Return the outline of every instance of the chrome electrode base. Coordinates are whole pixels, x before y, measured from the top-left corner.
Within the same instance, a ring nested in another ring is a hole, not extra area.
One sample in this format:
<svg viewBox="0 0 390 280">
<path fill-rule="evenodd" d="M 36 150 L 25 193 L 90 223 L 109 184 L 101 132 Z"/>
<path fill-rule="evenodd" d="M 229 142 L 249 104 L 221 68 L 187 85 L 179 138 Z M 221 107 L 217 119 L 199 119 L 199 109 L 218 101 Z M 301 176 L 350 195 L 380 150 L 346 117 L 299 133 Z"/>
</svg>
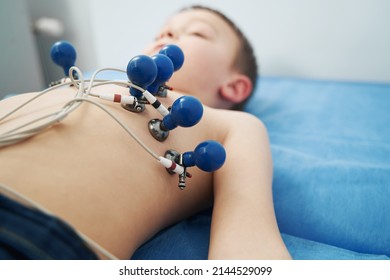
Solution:
<svg viewBox="0 0 390 280">
<path fill-rule="evenodd" d="M 121 104 L 123 108 L 127 110 L 128 111 L 135 113 L 140 113 L 144 111 L 145 109 L 145 104 L 136 102 L 137 103 L 131 104 Z"/>
<path fill-rule="evenodd" d="M 161 129 L 161 125 L 162 121 L 158 119 L 153 119 L 149 121 L 148 125 L 149 131 L 153 137 L 157 140 L 161 142 L 165 141 L 169 135 L 169 131 Z"/>
<path fill-rule="evenodd" d="M 168 94 L 168 91 L 166 90 L 170 89 L 171 89 L 171 88 L 165 85 L 161 85 L 158 90 L 156 94 L 154 95 L 164 98 L 166 98 Z"/>
<path fill-rule="evenodd" d="M 62 84 L 64 79 L 60 79 L 60 80 L 53 81 L 49 83 L 48 87 L 51 87 Z"/>
<path fill-rule="evenodd" d="M 183 155 L 174 150 L 170 149 L 165 152 L 164 157 L 178 164 L 183 166 L 182 156 Z M 186 177 L 190 178 L 193 176 L 185 170 L 187 169 L 185 167 L 183 173 L 179 175 L 179 181 L 178 186 L 182 191 L 186 187 L 186 183 L 185 181 Z M 175 174 L 174 172 L 166 168 L 167 172 L 170 174 Z"/>
<path fill-rule="evenodd" d="M 172 149 L 165 151 L 164 157 L 174 162 L 178 163 L 177 159 L 178 160 L 180 156 L 180 154 L 178 152 Z M 167 168 L 166 169 L 169 174 L 175 174 L 175 173 Z"/>
</svg>

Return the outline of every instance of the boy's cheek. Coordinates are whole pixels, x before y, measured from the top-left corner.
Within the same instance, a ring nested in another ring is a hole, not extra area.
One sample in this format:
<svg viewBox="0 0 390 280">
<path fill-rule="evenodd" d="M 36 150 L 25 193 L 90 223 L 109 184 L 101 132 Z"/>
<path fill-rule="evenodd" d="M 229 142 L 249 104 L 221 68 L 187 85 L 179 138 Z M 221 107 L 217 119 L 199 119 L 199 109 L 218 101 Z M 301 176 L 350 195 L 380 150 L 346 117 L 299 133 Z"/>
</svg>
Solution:
<svg viewBox="0 0 390 280">
<path fill-rule="evenodd" d="M 143 54 L 151 56 L 152 54 L 153 56 L 153 44 L 150 44 L 144 48 L 142 52 Z"/>
</svg>

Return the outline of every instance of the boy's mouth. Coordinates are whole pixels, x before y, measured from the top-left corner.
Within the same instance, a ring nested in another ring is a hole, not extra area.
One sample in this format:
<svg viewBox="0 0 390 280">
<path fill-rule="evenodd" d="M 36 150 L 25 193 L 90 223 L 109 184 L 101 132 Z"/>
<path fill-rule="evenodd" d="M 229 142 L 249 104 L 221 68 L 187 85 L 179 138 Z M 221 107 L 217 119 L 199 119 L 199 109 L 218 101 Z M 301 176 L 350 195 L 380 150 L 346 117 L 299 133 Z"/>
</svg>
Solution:
<svg viewBox="0 0 390 280">
<path fill-rule="evenodd" d="M 156 45 L 153 49 L 153 53 L 157 53 L 165 46 L 167 45 L 165 44 L 160 43 Z"/>
</svg>

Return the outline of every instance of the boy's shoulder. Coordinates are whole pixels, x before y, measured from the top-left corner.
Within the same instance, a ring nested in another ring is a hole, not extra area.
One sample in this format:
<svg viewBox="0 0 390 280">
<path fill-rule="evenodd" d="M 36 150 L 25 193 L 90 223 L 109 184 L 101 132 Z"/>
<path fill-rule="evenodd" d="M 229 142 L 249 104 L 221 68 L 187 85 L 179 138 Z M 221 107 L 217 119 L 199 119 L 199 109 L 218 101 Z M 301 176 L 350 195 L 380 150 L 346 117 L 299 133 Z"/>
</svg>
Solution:
<svg viewBox="0 0 390 280">
<path fill-rule="evenodd" d="M 210 108 L 205 106 L 204 111 L 204 116 L 201 121 L 210 129 L 216 130 L 213 132 L 218 132 L 222 137 L 223 141 L 227 140 L 227 138 L 240 140 L 243 137 L 248 137 L 256 135 L 261 135 L 261 138 L 268 138 L 267 130 L 264 124 L 260 119 L 253 115 L 249 113 L 241 111 L 237 111 L 221 109 Z"/>
<path fill-rule="evenodd" d="M 243 133 L 247 134 L 252 132 L 254 130 L 266 132 L 266 128 L 260 119 L 253 115 L 249 113 L 242 111 L 214 108 L 204 105 L 203 106 L 203 115 L 200 121 L 207 129 L 206 130 L 216 133 L 220 135 L 226 135 L 226 133 L 236 132 L 237 134 Z M 169 100 L 172 102 L 185 94 L 178 92 L 170 92 Z"/>
<path fill-rule="evenodd" d="M 231 110 L 221 109 L 212 108 L 205 106 L 204 107 L 206 113 L 211 115 L 211 117 L 215 118 L 219 121 L 229 122 L 233 124 L 252 125 L 257 125 L 264 126 L 263 122 L 257 117 L 249 113 L 242 111 Z"/>
</svg>

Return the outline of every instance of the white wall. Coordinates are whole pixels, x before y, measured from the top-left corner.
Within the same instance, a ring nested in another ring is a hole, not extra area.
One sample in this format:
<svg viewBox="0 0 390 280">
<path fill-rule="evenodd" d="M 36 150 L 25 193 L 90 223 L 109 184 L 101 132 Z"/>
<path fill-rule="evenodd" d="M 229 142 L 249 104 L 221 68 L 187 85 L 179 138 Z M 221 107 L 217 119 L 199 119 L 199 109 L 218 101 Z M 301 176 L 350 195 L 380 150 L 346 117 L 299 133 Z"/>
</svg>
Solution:
<svg viewBox="0 0 390 280">
<path fill-rule="evenodd" d="M 240 1 L 230 0 L 209 1 L 203 0 L 196 3 L 202 3 L 221 10 L 234 20 L 248 36 L 252 42 L 259 60 L 262 75 L 277 75 L 323 79 L 360 80 L 367 81 L 390 81 L 390 0 L 293 0 L 244 0 Z M 121 0 L 89 0 L 94 45 L 97 58 L 97 66 L 116 66 L 124 68 L 131 57 L 139 53 L 142 49 L 154 36 L 167 17 L 181 8 L 195 2 L 188 0 L 183 1 L 169 0 L 162 1 L 154 0 L 133 1 Z"/>
<path fill-rule="evenodd" d="M 31 91 L 40 90 L 43 86 L 43 79 L 40 64 L 34 42 L 34 38 L 30 31 L 30 26 L 28 20 L 28 10 L 25 0 L 1 0 L 0 3 L 0 63 L 0 99 L 9 94 L 18 93 L 24 91 Z"/>
<path fill-rule="evenodd" d="M 93 36 L 99 36 L 99 32 L 92 29 L 91 18 L 89 11 L 90 5 L 89 1 L 71 0 L 23 0 L 28 3 L 29 9 L 29 19 L 31 24 L 40 18 L 47 17 L 56 19 L 63 23 L 64 27 L 64 33 L 61 37 L 42 35 L 35 36 L 43 67 L 43 71 L 46 79 L 46 84 L 63 77 L 63 70 L 52 62 L 50 56 L 50 50 L 53 43 L 59 40 L 67 40 L 73 43 L 77 50 L 77 66 L 84 68 L 93 69 L 97 68 L 96 57 L 99 57 L 95 52 L 95 47 L 93 44 Z M 14 0 L 6 0 L 9 1 L 16 1 Z"/>
<path fill-rule="evenodd" d="M 248 36 L 252 42 L 260 63 L 260 74 L 265 75 L 278 75 L 309 78 L 390 82 L 390 1 L 386 0 L 216 0 L 202 0 L 198 1 L 186 0 L 81 0 L 0 0 L 0 31 L 2 46 L 0 56 L 0 71 L 1 75 L 0 94 L 37 90 L 42 83 L 42 74 L 57 75 L 61 73 L 49 59 L 49 46 L 34 46 L 34 40 L 29 31 L 33 20 L 43 16 L 57 17 L 65 23 L 64 39 L 70 40 L 77 48 L 78 54 L 77 65 L 85 71 L 91 71 L 97 68 L 109 66 L 125 68 L 129 60 L 135 55 L 139 54 L 145 45 L 153 39 L 162 23 L 171 15 L 183 7 L 195 3 L 200 3 L 219 9 L 234 20 Z M 37 49 L 41 52 L 43 69 L 39 69 L 39 57 Z M 26 12 L 26 2 L 31 9 Z M 48 45 L 48 39 L 44 43 Z"/>
</svg>

